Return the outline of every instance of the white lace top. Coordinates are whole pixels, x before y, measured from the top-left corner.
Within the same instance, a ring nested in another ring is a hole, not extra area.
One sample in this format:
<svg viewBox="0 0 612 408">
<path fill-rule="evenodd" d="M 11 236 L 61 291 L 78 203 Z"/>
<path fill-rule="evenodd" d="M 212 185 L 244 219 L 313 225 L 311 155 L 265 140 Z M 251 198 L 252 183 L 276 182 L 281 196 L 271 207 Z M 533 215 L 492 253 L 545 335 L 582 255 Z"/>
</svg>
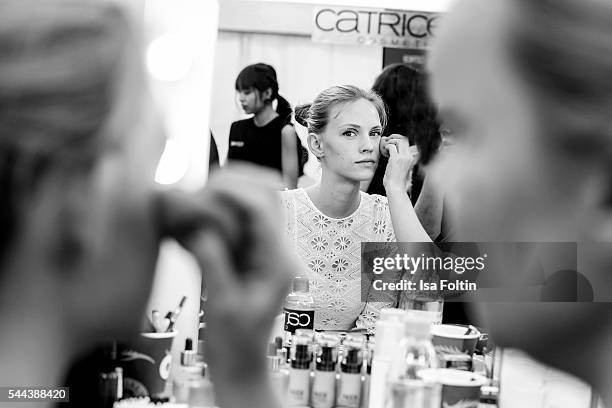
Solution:
<svg viewBox="0 0 612 408">
<path fill-rule="evenodd" d="M 282 207 L 287 237 L 291 246 L 303 262 L 304 270 L 302 276 L 308 276 L 310 283 L 310 290 L 314 297 L 316 305 L 315 318 L 315 330 L 349 330 L 355 327 L 372 329 L 379 315 L 379 310 L 384 307 L 394 307 L 392 303 L 371 302 L 367 303 L 361 302 L 361 242 L 392 242 L 396 241 L 386 197 L 361 192 L 361 197 L 358 209 L 348 217 L 340 219 L 330 218 L 317 209 L 303 188 L 281 192 Z"/>
</svg>

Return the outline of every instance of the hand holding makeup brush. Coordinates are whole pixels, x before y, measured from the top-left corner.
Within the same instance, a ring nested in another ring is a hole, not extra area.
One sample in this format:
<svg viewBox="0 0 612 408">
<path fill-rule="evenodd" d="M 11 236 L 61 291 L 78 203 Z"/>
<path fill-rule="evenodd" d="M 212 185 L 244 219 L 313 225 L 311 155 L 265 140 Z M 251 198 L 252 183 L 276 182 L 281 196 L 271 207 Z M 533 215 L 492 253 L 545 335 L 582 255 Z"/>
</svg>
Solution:
<svg viewBox="0 0 612 408">
<path fill-rule="evenodd" d="M 184 244 L 195 256 L 203 272 L 208 291 L 207 312 L 207 353 L 212 374 L 216 380 L 216 392 L 220 406 L 274 407 L 276 402 L 268 387 L 265 354 L 274 317 L 280 309 L 291 279 L 291 273 L 297 271 L 297 265 L 286 249 L 281 234 L 278 191 L 281 186 L 269 172 L 253 167 L 232 166 L 232 170 L 219 172 L 208 184 L 203 201 L 209 209 L 224 218 L 214 228 L 202 229 L 192 234 Z"/>
</svg>

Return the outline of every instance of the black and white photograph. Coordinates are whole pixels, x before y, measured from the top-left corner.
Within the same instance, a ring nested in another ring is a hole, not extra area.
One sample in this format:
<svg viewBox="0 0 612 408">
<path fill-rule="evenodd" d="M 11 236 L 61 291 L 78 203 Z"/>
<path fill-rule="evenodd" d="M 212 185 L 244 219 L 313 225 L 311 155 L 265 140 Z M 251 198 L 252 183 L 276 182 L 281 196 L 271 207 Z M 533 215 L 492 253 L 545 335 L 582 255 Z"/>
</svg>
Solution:
<svg viewBox="0 0 612 408">
<path fill-rule="evenodd" d="M 612 401 L 612 2 L 599 0 L 0 0 L 0 407 L 101 408 L 606 408 Z"/>
</svg>

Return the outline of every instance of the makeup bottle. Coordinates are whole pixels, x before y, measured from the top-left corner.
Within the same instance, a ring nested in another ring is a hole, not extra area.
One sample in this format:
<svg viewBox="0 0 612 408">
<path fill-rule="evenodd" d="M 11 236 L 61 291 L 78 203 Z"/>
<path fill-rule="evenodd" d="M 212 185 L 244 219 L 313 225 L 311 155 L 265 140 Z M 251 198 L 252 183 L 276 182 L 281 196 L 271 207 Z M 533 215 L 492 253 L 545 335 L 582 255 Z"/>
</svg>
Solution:
<svg viewBox="0 0 612 408">
<path fill-rule="evenodd" d="M 198 327 L 197 348 L 197 361 L 200 362 L 204 362 L 206 361 L 204 353 L 205 347 L 205 343 L 206 323 L 204 322 L 200 322 Z"/>
<path fill-rule="evenodd" d="M 402 338 L 404 331 L 404 326 L 403 322 L 395 319 L 380 320 L 376 323 L 375 334 L 375 343 L 372 361 L 370 384 L 369 407 L 375 408 L 384 406 L 386 389 L 386 384 L 390 368 L 393 360 L 398 358 L 399 352 L 399 343 Z"/>
<path fill-rule="evenodd" d="M 331 408 L 335 405 L 337 350 L 338 340 L 337 336 L 329 335 L 322 335 L 319 340 L 317 349 L 317 353 L 311 397 L 311 406 L 314 408 Z"/>
<path fill-rule="evenodd" d="M 294 407 L 298 406 L 303 407 L 309 405 L 310 389 L 310 367 L 312 358 L 310 351 L 309 338 L 305 336 L 299 336 L 295 335 L 293 339 L 291 362 L 291 366 L 289 372 L 289 381 L 287 397 L 287 406 Z"/>
<path fill-rule="evenodd" d="M 346 408 L 359 408 L 360 404 L 362 384 L 361 383 L 361 377 L 363 362 L 363 340 L 360 342 L 350 339 L 348 335 L 344 343 L 345 349 L 345 355 L 341 362 L 341 366 L 337 402 L 336 406 Z"/>
<path fill-rule="evenodd" d="M 103 350 L 104 362 L 98 375 L 98 394 L 96 400 L 98 404 L 95 408 L 112 408 L 114 402 L 121 400 L 123 396 L 123 370 L 119 365 L 117 358 L 117 344 L 115 340 L 105 345 Z"/>
<path fill-rule="evenodd" d="M 177 403 L 186 403 L 188 400 L 188 383 L 190 378 L 199 376 L 201 369 L 191 369 L 196 366 L 197 358 L 197 353 L 193 349 L 193 342 L 191 338 L 186 338 L 185 343 L 185 348 L 180 355 L 180 366 L 176 373 L 173 376 L 173 392 Z"/>
<path fill-rule="evenodd" d="M 120 388 L 119 383 L 118 373 L 114 371 L 112 372 L 98 374 L 98 394 L 95 399 L 96 403 L 96 408 L 112 408 L 115 402 L 121 399 L 119 392 Z"/>
<path fill-rule="evenodd" d="M 372 362 L 373 355 L 374 351 L 373 352 L 374 343 L 372 337 L 369 342 L 365 353 L 364 362 L 364 371 L 362 379 L 362 389 L 361 408 L 368 408 L 369 406 L 370 383 Z"/>
<path fill-rule="evenodd" d="M 195 375 L 189 377 L 188 386 L 189 391 L 188 396 L 188 404 L 189 408 L 215 408 L 215 402 L 213 386 L 208 376 L 207 369 L 207 364 L 199 362 L 190 369 L 196 369 Z"/>
<path fill-rule="evenodd" d="M 313 330 L 315 318 L 315 304 L 314 299 L 309 290 L 309 280 L 305 277 L 295 277 L 292 284 L 292 288 L 290 292 L 286 297 L 284 307 L 284 318 L 285 346 L 289 349 L 293 337 L 297 329 L 306 329 Z"/>
<path fill-rule="evenodd" d="M 278 399 L 283 407 L 287 399 L 287 392 L 289 380 L 289 372 L 282 363 L 282 359 L 279 355 L 276 343 L 269 343 L 267 360 L 271 385 Z"/>
<path fill-rule="evenodd" d="M 318 344 L 316 342 L 316 334 L 314 330 L 308 329 L 298 329 L 295 331 L 294 338 L 299 337 L 303 339 L 307 342 L 308 346 L 309 354 L 311 358 L 310 366 L 311 374 L 313 374 L 314 368 L 314 356 L 316 355 L 317 351 Z"/>
<path fill-rule="evenodd" d="M 441 401 L 441 385 L 418 378 L 418 372 L 423 369 L 438 367 L 438 361 L 434 347 L 431 341 L 430 320 L 428 316 L 408 315 L 404 323 L 404 334 L 399 346 L 400 352 L 388 373 L 385 408 L 401 408 L 409 406 L 428 408 L 439 408 Z"/>
<path fill-rule="evenodd" d="M 275 339 L 276 353 L 280 360 L 280 367 L 288 369 L 288 365 L 290 361 L 289 359 L 289 355 L 286 348 L 284 346 L 282 337 L 278 336 Z"/>
</svg>

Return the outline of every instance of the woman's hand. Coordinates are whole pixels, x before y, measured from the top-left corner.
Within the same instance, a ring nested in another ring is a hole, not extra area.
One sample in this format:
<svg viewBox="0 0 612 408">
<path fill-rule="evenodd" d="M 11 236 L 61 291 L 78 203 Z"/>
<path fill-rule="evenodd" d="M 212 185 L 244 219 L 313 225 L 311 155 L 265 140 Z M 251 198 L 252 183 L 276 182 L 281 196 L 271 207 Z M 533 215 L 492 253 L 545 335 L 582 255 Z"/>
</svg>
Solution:
<svg viewBox="0 0 612 408">
<path fill-rule="evenodd" d="M 415 146 L 410 146 L 407 139 L 400 135 L 392 135 L 384 138 L 381 142 L 381 151 L 387 151 L 389 154 L 389 159 L 383 181 L 383 183 L 387 192 L 398 190 L 406 194 L 410 184 L 410 173 L 418 159 L 418 154 Z"/>
<path fill-rule="evenodd" d="M 278 190 L 281 182 L 272 182 L 272 173 L 250 166 L 234 166 L 230 169 L 219 172 L 210 181 L 205 191 L 203 205 L 223 220 L 194 234 L 184 244 L 194 254 L 203 272 L 208 294 L 207 309 L 207 358 L 215 384 L 219 406 L 248 406 L 252 407 L 275 406 L 268 384 L 265 354 L 274 319 L 280 310 L 289 286 L 291 274 L 296 272 L 297 264 L 285 248 L 281 233 L 281 224 L 278 219 L 279 203 Z"/>
</svg>

